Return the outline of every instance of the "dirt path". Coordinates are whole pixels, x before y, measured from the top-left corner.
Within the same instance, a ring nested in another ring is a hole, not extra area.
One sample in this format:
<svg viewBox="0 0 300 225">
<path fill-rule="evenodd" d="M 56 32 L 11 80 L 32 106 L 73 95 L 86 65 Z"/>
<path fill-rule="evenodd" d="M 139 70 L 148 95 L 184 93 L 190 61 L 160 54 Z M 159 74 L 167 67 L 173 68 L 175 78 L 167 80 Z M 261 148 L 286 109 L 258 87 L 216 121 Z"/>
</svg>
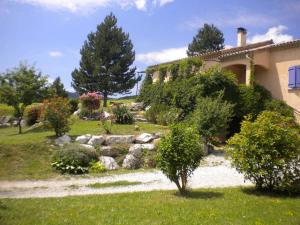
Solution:
<svg viewBox="0 0 300 225">
<path fill-rule="evenodd" d="M 83 195 L 117 193 L 142 191 L 163 190 L 171 190 L 176 189 L 176 185 L 172 183 L 159 171 L 155 171 L 153 172 L 142 172 L 117 175 L 113 175 L 97 178 L 73 178 L 66 180 L 52 180 L 30 181 L 4 181 L 0 182 L 0 198 L 35 198 L 58 197 L 81 195 Z M 194 173 L 190 180 L 189 185 L 190 188 L 207 188 L 226 187 L 252 185 L 248 182 L 244 183 L 244 177 L 234 169 L 230 167 L 229 162 L 221 156 L 210 156 L 206 158 L 204 166 L 198 168 Z M 124 180 L 132 182 L 137 181 L 143 184 L 135 185 L 114 187 L 98 188 L 93 188 L 87 187 L 88 184 L 113 182 L 118 181 L 124 181 Z"/>
</svg>

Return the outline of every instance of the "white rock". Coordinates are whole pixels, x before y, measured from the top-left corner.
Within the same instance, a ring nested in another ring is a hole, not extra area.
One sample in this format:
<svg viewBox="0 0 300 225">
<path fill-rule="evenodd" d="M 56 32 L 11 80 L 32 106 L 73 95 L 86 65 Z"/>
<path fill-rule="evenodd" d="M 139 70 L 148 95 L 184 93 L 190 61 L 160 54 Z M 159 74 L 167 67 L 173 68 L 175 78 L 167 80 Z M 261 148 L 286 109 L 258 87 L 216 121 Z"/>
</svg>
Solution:
<svg viewBox="0 0 300 225">
<path fill-rule="evenodd" d="M 81 109 L 79 109 L 72 114 L 74 115 L 79 115 L 81 111 Z"/>
<path fill-rule="evenodd" d="M 151 107 L 152 106 L 147 106 L 145 109 L 145 111 L 148 111 Z"/>
<path fill-rule="evenodd" d="M 88 134 L 80 136 L 79 136 L 74 140 L 77 142 L 82 143 L 80 144 L 85 144 L 91 139 L 92 135 Z"/>
<path fill-rule="evenodd" d="M 106 136 L 105 144 L 106 143 L 108 145 L 115 144 L 132 143 L 134 140 L 134 136 L 132 135 L 108 135 L 110 136 Z"/>
<path fill-rule="evenodd" d="M 129 110 L 134 111 L 141 111 L 143 108 L 143 103 L 141 102 L 133 102 L 135 103 L 131 103 L 130 107 L 129 105 Z"/>
<path fill-rule="evenodd" d="M 103 136 L 91 136 L 93 137 L 89 140 L 87 144 L 89 145 L 96 146 L 102 145 L 104 143 L 105 139 Z"/>
<path fill-rule="evenodd" d="M 131 146 L 130 146 L 129 150 L 129 154 L 131 154 L 135 156 L 136 157 L 140 158 L 142 156 L 142 152 L 145 150 L 152 150 L 156 147 L 155 146 L 154 144 L 135 144 Z"/>
<path fill-rule="evenodd" d="M 109 113 L 105 111 L 103 113 L 104 118 L 106 119 L 110 117 L 111 116 L 110 113 Z"/>
<path fill-rule="evenodd" d="M 94 149 L 94 147 L 90 145 L 86 144 L 80 144 L 80 146 L 81 146 L 88 149 Z"/>
<path fill-rule="evenodd" d="M 142 134 L 138 136 L 137 136 L 135 141 L 138 143 L 143 143 L 141 144 L 146 143 L 147 143 L 153 140 L 154 138 L 152 134 L 146 133 L 144 133 Z"/>
<path fill-rule="evenodd" d="M 99 161 L 104 165 L 107 170 L 114 170 L 119 169 L 119 167 L 115 160 L 111 157 L 105 156 L 101 156 L 100 158 L 99 156 Z"/>
<path fill-rule="evenodd" d="M 131 154 L 127 154 L 123 162 L 122 167 L 126 169 L 137 169 L 139 168 L 141 163 L 141 159 L 136 157 L 135 156 Z"/>
<path fill-rule="evenodd" d="M 64 135 L 56 139 L 55 140 L 55 144 L 59 146 L 62 146 L 66 144 L 70 144 L 71 143 L 71 139 L 68 135 Z"/>
</svg>

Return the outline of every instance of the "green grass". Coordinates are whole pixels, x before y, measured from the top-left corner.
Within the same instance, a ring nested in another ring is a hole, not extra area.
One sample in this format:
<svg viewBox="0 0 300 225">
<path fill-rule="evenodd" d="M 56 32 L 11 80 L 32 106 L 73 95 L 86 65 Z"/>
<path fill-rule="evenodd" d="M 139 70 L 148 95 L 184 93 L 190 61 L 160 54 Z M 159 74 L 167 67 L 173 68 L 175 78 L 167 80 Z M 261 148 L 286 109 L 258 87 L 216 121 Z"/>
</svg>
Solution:
<svg viewBox="0 0 300 225">
<path fill-rule="evenodd" d="M 273 195 L 264 195 L 256 192 L 250 189 L 230 188 L 231 189 L 205 189 L 195 190 L 186 197 L 181 197 L 174 191 L 165 191 L 147 192 L 129 193 L 109 195 L 98 195 L 74 197 L 39 199 L 21 199 L 17 200 L 7 199 L 1 200 L 0 209 L 0 224 L 7 225 L 17 224 L 28 225 L 36 224 L 45 225 L 79 225 L 83 224 L 88 225 L 102 224 L 109 225 L 131 225 L 135 224 L 168 225 L 235 225 L 300 225 L 300 197 L 288 197 Z"/>
<path fill-rule="evenodd" d="M 57 148 L 50 147 L 48 139 L 52 139 L 55 132 L 38 129 L 25 132 L 27 128 L 24 129 L 24 133 L 20 135 L 17 132 L 17 128 L 2 128 L 0 131 L 0 180 L 31 179 L 42 179 L 51 178 L 59 176 L 58 172 L 53 171 L 50 165 L 53 152 Z M 141 123 L 137 123 L 140 127 L 140 131 L 135 131 L 134 125 L 120 125 L 114 124 L 112 130 L 114 134 L 136 134 L 144 132 L 160 132 L 164 133 L 167 131 L 167 127 L 157 125 Z M 79 135 L 90 133 L 91 134 L 103 134 L 104 130 L 100 126 L 98 121 L 89 121 L 77 120 L 71 127 L 71 131 L 68 133 L 73 137 Z M 113 173 L 124 173 L 124 171 L 117 171 Z M 104 176 L 106 174 L 94 175 L 95 176 Z"/>
<path fill-rule="evenodd" d="M 116 182 L 100 183 L 95 183 L 87 185 L 87 187 L 96 188 L 115 187 L 120 186 L 126 186 L 142 184 L 142 182 L 136 182 L 122 181 L 118 181 Z"/>
<path fill-rule="evenodd" d="M 28 132 L 26 127 L 23 129 L 24 133 L 20 135 L 18 133 L 18 128 L 13 127 L 11 128 L 0 128 L 0 144 L 8 144 L 6 145 L 15 144 L 23 144 L 34 143 L 44 141 L 48 138 L 53 138 L 54 132 L 52 131 L 39 129 L 37 130 L 29 130 Z M 112 134 L 137 134 L 145 132 L 153 133 L 154 132 L 159 132 L 164 133 L 169 129 L 165 126 L 162 126 L 153 124 L 143 123 L 138 123 L 134 124 L 128 125 L 113 124 L 112 129 Z M 100 125 L 99 121 L 90 121 L 78 120 L 71 126 L 71 130 L 68 134 L 71 136 L 76 136 L 86 134 L 92 134 L 96 135 L 105 134 L 105 130 Z M 140 127 L 140 131 L 135 131 L 135 125 L 138 125 Z"/>
</svg>

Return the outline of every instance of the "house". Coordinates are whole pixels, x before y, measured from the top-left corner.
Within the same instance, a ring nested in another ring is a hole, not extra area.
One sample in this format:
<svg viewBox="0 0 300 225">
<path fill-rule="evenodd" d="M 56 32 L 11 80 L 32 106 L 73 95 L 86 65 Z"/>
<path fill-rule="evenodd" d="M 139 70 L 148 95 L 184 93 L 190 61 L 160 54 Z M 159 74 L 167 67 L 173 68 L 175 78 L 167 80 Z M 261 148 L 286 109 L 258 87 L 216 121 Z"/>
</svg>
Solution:
<svg viewBox="0 0 300 225">
<path fill-rule="evenodd" d="M 247 44 L 246 41 L 247 31 L 243 28 L 237 28 L 237 47 L 205 53 L 195 57 L 200 57 L 204 62 L 204 70 L 212 66 L 216 65 L 229 70 L 236 74 L 238 83 L 249 85 L 252 69 L 254 69 L 254 78 L 257 83 L 263 86 L 270 91 L 273 97 L 284 101 L 293 108 L 297 119 L 300 120 L 300 40 L 297 40 L 275 44 L 272 40 L 251 44 Z M 155 71 L 152 76 L 154 82 L 159 79 L 159 72 Z M 165 63 L 163 64 L 168 64 L 177 62 L 181 60 L 176 60 L 176 61 Z M 171 77 L 167 76 L 164 81 L 168 81 Z M 159 65 L 155 65 L 150 67 L 155 67 Z"/>
</svg>

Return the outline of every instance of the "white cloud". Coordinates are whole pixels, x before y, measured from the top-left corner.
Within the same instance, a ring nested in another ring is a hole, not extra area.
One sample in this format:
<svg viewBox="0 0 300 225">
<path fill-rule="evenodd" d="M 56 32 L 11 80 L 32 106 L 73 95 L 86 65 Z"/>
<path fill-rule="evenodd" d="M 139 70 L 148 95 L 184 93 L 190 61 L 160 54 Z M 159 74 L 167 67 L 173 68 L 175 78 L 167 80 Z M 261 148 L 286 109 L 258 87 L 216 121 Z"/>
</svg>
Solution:
<svg viewBox="0 0 300 225">
<path fill-rule="evenodd" d="M 273 43 L 277 43 L 291 41 L 293 40 L 293 36 L 286 34 L 282 33 L 288 29 L 286 26 L 280 25 L 278 26 L 272 27 L 268 29 L 268 31 L 264 34 L 257 34 L 247 40 L 248 43 L 254 43 L 272 39 L 275 42 Z"/>
<path fill-rule="evenodd" d="M 166 4 L 174 2 L 174 0 L 153 0 L 152 2 L 154 6 L 158 6 L 156 5 L 162 6 L 166 5 Z"/>
<path fill-rule="evenodd" d="M 51 51 L 50 53 L 49 51 L 49 56 L 54 57 L 62 57 L 63 55 L 63 53 L 59 51 Z"/>
<path fill-rule="evenodd" d="M 105 7 L 116 5 L 120 6 L 122 8 L 128 8 L 135 7 L 136 9 L 146 11 L 148 6 L 156 7 L 160 7 L 166 4 L 175 1 L 173 0 L 12 0 L 20 3 L 33 5 L 36 6 L 40 6 L 52 10 L 66 10 L 74 13 L 79 12 L 87 13 L 95 10 L 96 8 Z"/>
<path fill-rule="evenodd" d="M 146 2 L 147 4 L 146 0 L 136 0 L 135 3 L 136 8 L 140 10 L 146 10 Z"/>
<path fill-rule="evenodd" d="M 173 48 L 165 49 L 160 51 L 145 53 L 136 55 L 136 60 L 143 63 L 148 65 L 151 64 L 161 63 L 179 59 L 183 58 L 187 56 L 186 51 L 187 51 L 187 47 L 182 47 L 180 48 Z"/>
</svg>

